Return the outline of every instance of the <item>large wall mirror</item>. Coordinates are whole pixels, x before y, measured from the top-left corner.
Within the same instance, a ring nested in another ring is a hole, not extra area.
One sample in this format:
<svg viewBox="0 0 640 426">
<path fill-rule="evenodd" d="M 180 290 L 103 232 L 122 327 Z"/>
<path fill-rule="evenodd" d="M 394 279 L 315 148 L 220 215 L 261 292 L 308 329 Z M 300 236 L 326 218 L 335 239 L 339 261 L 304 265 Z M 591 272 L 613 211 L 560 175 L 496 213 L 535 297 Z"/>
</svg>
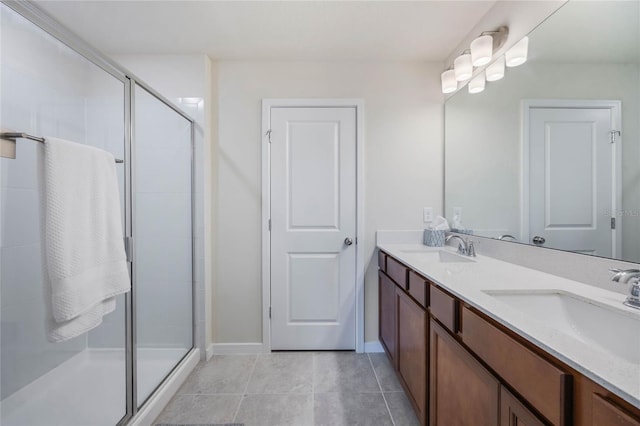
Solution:
<svg viewBox="0 0 640 426">
<path fill-rule="evenodd" d="M 640 263 L 640 1 L 569 1 L 529 34 L 529 53 L 527 63 L 507 70 L 503 79 L 487 84 L 483 93 L 469 94 L 465 86 L 445 103 L 445 216 L 451 220 L 457 214 L 463 227 L 476 235 L 501 239 Z"/>
</svg>

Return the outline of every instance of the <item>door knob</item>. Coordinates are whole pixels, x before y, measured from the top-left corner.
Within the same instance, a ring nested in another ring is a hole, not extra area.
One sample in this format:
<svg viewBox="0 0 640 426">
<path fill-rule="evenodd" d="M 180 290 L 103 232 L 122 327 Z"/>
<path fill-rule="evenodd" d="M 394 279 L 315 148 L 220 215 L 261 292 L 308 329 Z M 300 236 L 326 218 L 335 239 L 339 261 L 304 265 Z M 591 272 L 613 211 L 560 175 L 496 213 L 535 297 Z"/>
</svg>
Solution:
<svg viewBox="0 0 640 426">
<path fill-rule="evenodd" d="M 536 245 L 543 245 L 546 241 L 546 239 L 540 236 L 535 236 L 532 240 L 532 242 Z"/>
<path fill-rule="evenodd" d="M 344 241 L 344 243 L 346 246 L 350 246 L 354 243 L 353 242 L 352 238 L 348 237 L 346 237 Z"/>
</svg>

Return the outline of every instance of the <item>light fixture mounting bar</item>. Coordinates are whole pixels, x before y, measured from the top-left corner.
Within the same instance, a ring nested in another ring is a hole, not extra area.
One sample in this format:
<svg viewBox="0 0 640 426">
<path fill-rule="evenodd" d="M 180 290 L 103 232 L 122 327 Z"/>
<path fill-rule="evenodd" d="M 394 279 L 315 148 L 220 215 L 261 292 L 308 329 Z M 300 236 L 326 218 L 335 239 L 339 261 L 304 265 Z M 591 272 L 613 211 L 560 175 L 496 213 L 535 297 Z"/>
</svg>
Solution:
<svg viewBox="0 0 640 426">
<path fill-rule="evenodd" d="M 497 30 L 493 31 L 485 31 L 480 34 L 482 35 L 491 35 L 493 39 L 493 51 L 495 52 L 503 46 L 506 42 L 509 34 L 509 30 L 507 26 L 500 26 Z"/>
</svg>

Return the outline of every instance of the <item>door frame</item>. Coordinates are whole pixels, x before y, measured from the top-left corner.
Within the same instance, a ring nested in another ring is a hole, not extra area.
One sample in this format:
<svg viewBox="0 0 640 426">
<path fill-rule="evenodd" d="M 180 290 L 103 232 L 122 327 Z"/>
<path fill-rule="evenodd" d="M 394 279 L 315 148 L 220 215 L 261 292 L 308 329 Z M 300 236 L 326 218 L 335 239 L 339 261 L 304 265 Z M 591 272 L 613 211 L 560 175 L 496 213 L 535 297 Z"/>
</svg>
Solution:
<svg viewBox="0 0 640 426">
<path fill-rule="evenodd" d="M 521 156 L 522 160 L 521 177 L 521 235 L 523 240 L 529 244 L 530 236 L 529 194 L 530 184 L 530 141 L 529 137 L 530 123 L 530 110 L 535 108 L 582 109 L 609 109 L 611 114 L 611 121 L 614 130 L 621 130 L 621 100 L 582 100 L 560 99 L 526 99 L 521 102 L 522 120 L 522 145 Z M 616 217 L 616 228 L 611 230 L 612 242 L 612 258 L 618 257 L 622 252 L 622 218 L 616 213 L 621 211 L 622 207 L 622 142 L 624 135 L 620 134 L 612 145 L 612 184 L 611 217 Z"/>
<path fill-rule="evenodd" d="M 271 169 L 271 155 L 268 131 L 271 119 L 271 109 L 280 107 L 303 108 L 340 108 L 350 107 L 355 108 L 356 114 L 356 233 L 355 237 L 356 249 L 356 295 L 355 302 L 356 316 L 355 332 L 356 340 L 355 344 L 356 352 L 364 352 L 364 280 L 365 276 L 364 253 L 364 120 L 364 99 L 289 98 L 268 98 L 262 100 L 262 129 L 261 134 L 262 156 L 262 217 L 261 222 L 262 238 L 262 352 L 271 352 L 271 322 L 269 312 L 271 304 L 271 234 L 269 228 L 271 201 L 270 185 Z"/>
</svg>

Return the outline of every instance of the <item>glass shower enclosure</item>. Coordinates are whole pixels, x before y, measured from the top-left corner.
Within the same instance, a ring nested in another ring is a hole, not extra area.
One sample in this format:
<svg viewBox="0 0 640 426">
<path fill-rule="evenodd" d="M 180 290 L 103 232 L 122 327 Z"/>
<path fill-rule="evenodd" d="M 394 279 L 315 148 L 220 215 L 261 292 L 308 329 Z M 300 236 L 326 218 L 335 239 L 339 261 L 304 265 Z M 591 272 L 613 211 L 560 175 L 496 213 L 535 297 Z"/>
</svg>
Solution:
<svg viewBox="0 0 640 426">
<path fill-rule="evenodd" d="M 132 292 L 117 297 L 115 311 L 105 316 L 102 324 L 85 334 L 58 344 L 47 341 L 47 303 L 45 289 L 49 283 L 43 255 L 42 199 L 43 144 L 22 138 L 16 141 L 16 159 L 0 159 L 0 400 L 0 425 L 114 425 L 127 423 L 194 347 L 193 286 L 192 175 L 193 120 L 131 75 L 83 43 L 28 3 L 0 2 L 0 125 L 3 132 L 22 132 L 40 137 L 57 137 L 106 150 L 125 162 L 116 165 L 121 197 L 123 233 L 130 241 Z"/>
</svg>

